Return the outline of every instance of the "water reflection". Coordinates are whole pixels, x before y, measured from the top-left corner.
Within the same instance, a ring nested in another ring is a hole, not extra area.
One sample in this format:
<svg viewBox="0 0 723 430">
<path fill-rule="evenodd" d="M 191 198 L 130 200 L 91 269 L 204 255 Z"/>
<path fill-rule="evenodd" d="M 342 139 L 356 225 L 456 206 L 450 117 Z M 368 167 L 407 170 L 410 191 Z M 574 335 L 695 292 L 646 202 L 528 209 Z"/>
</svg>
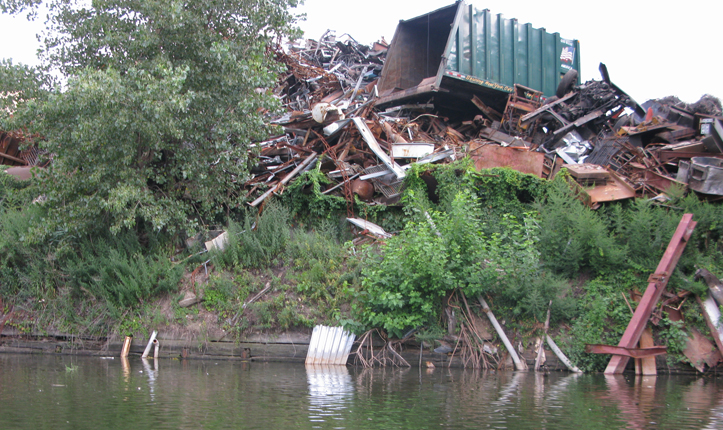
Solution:
<svg viewBox="0 0 723 430">
<path fill-rule="evenodd" d="M 711 410 L 710 419 L 710 423 L 703 429 L 708 430 L 719 429 L 723 428 L 723 399 L 719 390 L 719 395 L 715 402 L 715 406 Z"/>
<path fill-rule="evenodd" d="M 714 380 L 710 381 L 703 378 L 694 378 L 678 377 L 676 383 L 672 384 L 671 378 L 648 376 L 604 375 L 607 391 L 601 393 L 600 399 L 615 404 L 627 429 L 644 429 L 661 426 L 662 422 L 668 421 L 671 415 L 676 416 L 675 421 L 678 428 L 703 428 L 708 420 L 707 428 L 723 428 L 720 415 L 715 413 L 716 404 L 720 404 L 720 392 L 717 388 Z M 711 411 L 711 414 L 701 415 L 700 411 Z M 671 414 L 671 409 L 676 411 Z"/>
<path fill-rule="evenodd" d="M 351 376 L 346 366 L 310 365 L 306 365 L 306 370 L 309 389 L 309 420 L 315 428 L 321 428 L 320 423 L 339 420 L 339 424 L 333 427 L 343 429 L 343 411 L 347 409 L 354 392 L 354 387 Z"/>
<path fill-rule="evenodd" d="M 155 402 L 155 385 L 156 375 L 158 367 L 158 359 L 154 357 L 154 369 L 151 369 L 150 365 L 147 359 L 142 358 L 141 360 L 143 365 L 144 370 L 148 378 L 148 383 L 150 395 L 150 400 Z"/>
<path fill-rule="evenodd" d="M 139 358 L 106 360 L 90 357 L 47 356 L 37 357 L 0 354 L 0 429 L 66 429 L 129 428 L 180 429 L 218 428 L 268 429 L 283 428 L 345 428 L 349 429 L 434 428 L 476 429 L 483 428 L 553 430 L 625 429 L 723 429 L 723 388 L 714 377 L 699 378 L 661 375 L 656 378 L 589 374 L 501 372 L 437 368 L 432 373 L 412 368 L 361 369 L 342 367 L 305 367 L 288 363 L 227 362 L 180 360 L 143 361 Z M 72 362 L 78 370 L 67 370 Z"/>
</svg>

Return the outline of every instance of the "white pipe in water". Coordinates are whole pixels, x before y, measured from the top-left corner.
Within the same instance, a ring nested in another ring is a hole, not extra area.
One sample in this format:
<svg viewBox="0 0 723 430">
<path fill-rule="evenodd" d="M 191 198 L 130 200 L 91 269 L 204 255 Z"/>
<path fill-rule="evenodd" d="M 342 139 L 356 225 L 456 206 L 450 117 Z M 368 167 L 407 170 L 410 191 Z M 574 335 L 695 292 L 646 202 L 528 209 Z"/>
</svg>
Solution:
<svg viewBox="0 0 723 430">
<path fill-rule="evenodd" d="M 142 358 L 147 358 L 147 357 L 150 352 L 151 346 L 153 345 L 153 341 L 155 340 L 157 335 L 157 331 L 154 330 L 145 349 L 143 355 L 142 353 Z"/>
</svg>

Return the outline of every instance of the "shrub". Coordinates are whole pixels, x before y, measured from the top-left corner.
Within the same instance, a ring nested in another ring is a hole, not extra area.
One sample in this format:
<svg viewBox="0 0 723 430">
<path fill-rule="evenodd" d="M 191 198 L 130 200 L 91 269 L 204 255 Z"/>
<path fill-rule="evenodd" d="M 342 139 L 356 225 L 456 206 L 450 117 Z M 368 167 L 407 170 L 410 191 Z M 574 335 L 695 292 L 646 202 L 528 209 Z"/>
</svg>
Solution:
<svg viewBox="0 0 723 430">
<path fill-rule="evenodd" d="M 104 238 L 85 239 L 80 246 L 80 251 L 73 257 L 64 262 L 64 271 L 76 295 L 90 294 L 94 297 L 105 299 L 117 306 L 132 307 L 159 294 L 176 290 L 183 272 L 183 266 L 173 265 L 167 257 L 159 254 L 143 254 L 140 244 L 134 233 L 128 232 L 112 239 Z"/>
<path fill-rule="evenodd" d="M 267 203 L 264 210 L 260 216 L 255 217 L 255 212 L 248 213 L 242 225 L 232 222 L 227 229 L 228 235 L 227 243 L 222 251 L 214 252 L 213 257 L 214 263 L 224 268 L 259 268 L 269 264 L 277 257 L 283 253 L 285 249 L 290 236 L 289 216 L 288 211 L 278 204 L 272 201 Z"/>
<path fill-rule="evenodd" d="M 545 199 L 538 201 L 537 208 L 540 214 L 540 236 L 539 247 L 545 267 L 565 276 L 574 277 L 577 273 L 586 271 L 596 274 L 619 268 L 626 260 L 627 248 L 617 242 L 600 214 L 584 206 L 575 196 L 565 181 L 561 177 L 553 182 Z"/>
<path fill-rule="evenodd" d="M 519 317 L 543 316 L 548 302 L 557 298 L 559 282 L 536 282 L 542 277 L 537 248 L 537 227 L 532 214 L 527 214 L 521 222 L 513 215 L 504 215 L 496 233 L 485 235 L 481 207 L 476 197 L 468 190 L 461 190 L 450 203 L 448 212 L 424 211 L 422 205 L 414 205 L 415 193 L 410 190 L 407 201 L 414 216 L 400 234 L 388 240 L 382 251 L 381 262 L 371 252 L 363 271 L 362 290 L 358 295 L 365 305 L 362 311 L 363 322 L 371 326 L 384 328 L 392 336 L 401 336 L 406 329 L 436 324 L 442 307 L 442 299 L 458 288 L 471 298 L 481 294 L 493 295 L 513 309 Z"/>
</svg>

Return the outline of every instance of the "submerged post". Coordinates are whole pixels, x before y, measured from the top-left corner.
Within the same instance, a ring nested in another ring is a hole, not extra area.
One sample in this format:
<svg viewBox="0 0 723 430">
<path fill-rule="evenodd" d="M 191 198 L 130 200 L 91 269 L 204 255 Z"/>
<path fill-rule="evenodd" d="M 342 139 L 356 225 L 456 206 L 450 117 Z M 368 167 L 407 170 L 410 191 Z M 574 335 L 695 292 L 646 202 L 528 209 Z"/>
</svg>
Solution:
<svg viewBox="0 0 723 430">
<path fill-rule="evenodd" d="M 535 362 L 535 371 L 539 371 L 541 365 L 543 360 L 544 352 L 544 338 L 545 337 L 541 338 Z M 546 319 L 544 327 L 544 336 L 546 337 L 549 329 L 550 315 L 551 311 L 551 307 L 552 301 L 549 302 Z"/>
<path fill-rule="evenodd" d="M 546 340 L 551 349 L 556 355 L 561 362 L 571 371 L 575 373 L 584 373 L 574 365 L 570 361 L 566 356 L 559 348 L 554 341 L 549 335 L 544 335 L 546 336 Z"/>
<path fill-rule="evenodd" d="M 128 356 L 131 344 L 132 338 L 132 336 L 126 336 L 123 344 L 121 353 L 120 357 L 122 358 L 126 358 Z"/>
</svg>

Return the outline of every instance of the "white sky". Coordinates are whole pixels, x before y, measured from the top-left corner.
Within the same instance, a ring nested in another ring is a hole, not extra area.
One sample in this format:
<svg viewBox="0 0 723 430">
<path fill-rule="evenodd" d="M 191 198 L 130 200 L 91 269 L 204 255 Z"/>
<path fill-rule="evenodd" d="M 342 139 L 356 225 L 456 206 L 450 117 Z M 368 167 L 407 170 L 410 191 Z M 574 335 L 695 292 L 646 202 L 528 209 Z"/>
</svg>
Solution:
<svg viewBox="0 0 723 430">
<path fill-rule="evenodd" d="M 537 0 L 473 0 L 473 4 L 480 9 L 486 8 L 507 18 L 516 18 L 522 23 L 530 22 L 536 28 L 545 27 L 549 33 L 559 32 L 562 37 L 581 41 L 582 80 L 599 79 L 598 63 L 605 62 L 612 80 L 640 103 L 649 99 L 675 95 L 687 102 L 695 102 L 706 92 L 723 99 L 723 57 L 720 19 L 723 14 L 723 2 L 716 0 L 689 0 L 685 2 L 636 0 L 608 2 Z M 362 1 L 336 0 L 307 0 L 298 11 L 307 13 L 307 21 L 300 24 L 307 38 L 317 39 L 328 29 L 336 30 L 337 36 L 347 33 L 361 43 L 370 44 L 383 36 L 391 42 L 398 20 L 412 18 L 451 4 L 454 0 L 366 0 Z M 35 52 L 39 46 L 34 35 L 42 29 L 42 18 L 29 24 L 24 17 L 12 18 L 0 14 L 0 58 L 12 58 L 15 63 L 36 64 Z"/>
</svg>

